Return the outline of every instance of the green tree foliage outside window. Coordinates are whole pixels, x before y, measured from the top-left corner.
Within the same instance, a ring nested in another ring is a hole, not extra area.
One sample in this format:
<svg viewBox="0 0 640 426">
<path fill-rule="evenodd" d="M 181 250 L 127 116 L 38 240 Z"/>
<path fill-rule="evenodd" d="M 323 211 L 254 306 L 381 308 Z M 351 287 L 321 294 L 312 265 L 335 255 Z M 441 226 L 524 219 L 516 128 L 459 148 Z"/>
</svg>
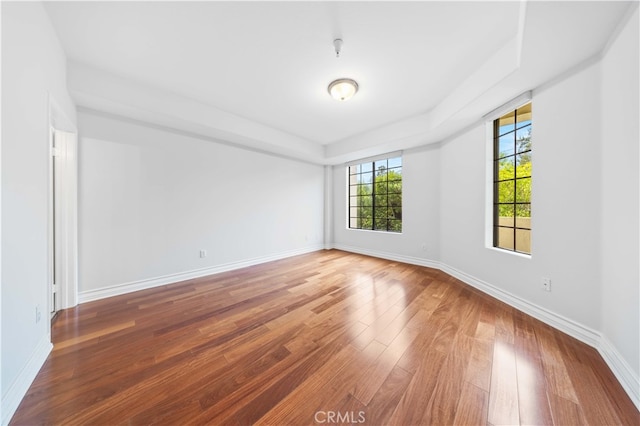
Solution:
<svg viewBox="0 0 640 426">
<path fill-rule="evenodd" d="M 349 227 L 355 229 L 363 229 L 394 232 L 402 232 L 402 167 L 401 156 L 372 162 L 364 163 L 349 167 Z"/>
</svg>

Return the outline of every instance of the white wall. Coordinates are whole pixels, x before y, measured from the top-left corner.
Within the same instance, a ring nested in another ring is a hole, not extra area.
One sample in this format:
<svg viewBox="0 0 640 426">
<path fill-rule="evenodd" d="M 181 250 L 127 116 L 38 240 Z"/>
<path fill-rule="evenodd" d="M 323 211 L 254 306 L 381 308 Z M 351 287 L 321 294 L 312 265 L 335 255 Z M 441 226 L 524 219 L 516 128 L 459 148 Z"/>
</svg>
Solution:
<svg viewBox="0 0 640 426">
<path fill-rule="evenodd" d="M 640 137 L 638 120 L 639 114 L 639 41 L 638 8 L 608 50 L 602 64 L 602 143 L 600 153 L 602 157 L 602 297 L 602 332 L 622 356 L 636 377 L 640 376 L 640 337 L 639 217 L 639 183 L 638 162 Z"/>
<path fill-rule="evenodd" d="M 599 108 L 599 69 L 595 64 L 551 86 L 533 91 L 533 108 L 532 254 L 530 258 L 495 249 L 485 247 L 485 205 L 487 198 L 485 151 L 486 132 L 484 124 L 442 146 L 441 241 L 442 262 L 525 300 L 591 328 L 600 328 L 600 286 L 599 249 L 600 237 Z M 541 292 L 540 283 L 542 276 L 552 279 L 552 292 Z"/>
<path fill-rule="evenodd" d="M 419 263 L 427 263 L 439 260 L 439 199 L 441 166 L 439 153 L 437 145 L 431 145 L 406 151 L 402 155 L 403 167 L 402 171 L 403 177 L 403 229 L 402 233 L 392 233 L 373 231 L 348 229 L 347 216 L 346 166 L 333 166 L 333 207 L 334 221 L 333 225 L 334 247 L 355 251 L 380 254 L 390 258 L 395 256 L 398 260 L 413 261 Z"/>
<path fill-rule="evenodd" d="M 2 366 L 2 422 L 10 418 L 51 347 L 49 335 L 47 306 L 48 254 L 48 215 L 49 95 L 53 97 L 68 116 L 75 121 L 75 109 L 66 91 L 65 68 L 66 59 L 45 11 L 40 3 L 2 3 L 2 251 Z M 42 320 L 36 324 L 36 305 L 42 308 Z"/>
<path fill-rule="evenodd" d="M 80 137 L 79 206 L 79 279 L 81 296 L 123 284 L 132 284 L 182 273 L 322 248 L 324 212 L 324 167 L 238 148 L 88 111 L 81 110 L 78 117 Z M 199 258 L 200 249 L 207 250 L 207 258 Z"/>
</svg>

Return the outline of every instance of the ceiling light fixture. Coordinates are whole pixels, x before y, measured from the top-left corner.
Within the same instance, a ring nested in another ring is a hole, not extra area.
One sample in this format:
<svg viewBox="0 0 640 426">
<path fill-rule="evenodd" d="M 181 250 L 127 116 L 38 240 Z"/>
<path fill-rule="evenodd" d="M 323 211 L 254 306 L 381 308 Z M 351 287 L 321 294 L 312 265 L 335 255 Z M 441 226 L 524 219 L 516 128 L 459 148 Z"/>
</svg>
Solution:
<svg viewBox="0 0 640 426">
<path fill-rule="evenodd" d="M 347 101 L 357 93 L 359 86 L 355 80 L 346 78 L 342 78 L 333 81 L 329 84 L 328 89 L 329 94 L 335 99 L 339 101 Z M 339 58 L 343 43 L 342 39 L 335 39 L 333 42 L 337 58 Z"/>
<path fill-rule="evenodd" d="M 333 81 L 329 84 L 328 89 L 329 94 L 335 99 L 339 101 L 347 101 L 357 93 L 358 89 L 358 83 L 354 80 L 345 78 L 341 78 Z"/>
</svg>

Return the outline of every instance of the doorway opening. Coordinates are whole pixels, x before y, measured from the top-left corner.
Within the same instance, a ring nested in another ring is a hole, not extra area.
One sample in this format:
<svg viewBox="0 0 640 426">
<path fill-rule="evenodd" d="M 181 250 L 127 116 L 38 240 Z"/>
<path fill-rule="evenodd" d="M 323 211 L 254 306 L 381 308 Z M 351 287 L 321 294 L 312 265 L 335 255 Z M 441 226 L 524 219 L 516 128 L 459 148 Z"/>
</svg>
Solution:
<svg viewBox="0 0 640 426">
<path fill-rule="evenodd" d="M 50 98 L 50 160 L 49 167 L 50 173 L 49 208 L 49 258 L 50 262 L 49 275 L 48 302 L 51 321 L 59 310 L 77 306 L 78 294 L 77 249 L 77 131 L 73 125 L 56 105 L 54 101 Z"/>
</svg>

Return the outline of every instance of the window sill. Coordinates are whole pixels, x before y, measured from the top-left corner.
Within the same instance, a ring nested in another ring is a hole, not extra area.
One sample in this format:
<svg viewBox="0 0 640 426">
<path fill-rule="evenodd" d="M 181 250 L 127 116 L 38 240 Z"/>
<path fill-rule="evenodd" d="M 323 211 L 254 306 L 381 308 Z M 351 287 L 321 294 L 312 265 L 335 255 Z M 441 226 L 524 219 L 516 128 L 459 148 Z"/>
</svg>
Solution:
<svg viewBox="0 0 640 426">
<path fill-rule="evenodd" d="M 532 258 L 531 254 L 527 254 L 519 252 L 508 250 L 490 246 L 486 247 L 486 248 L 492 251 L 504 254 L 510 255 L 521 258 L 530 260 Z"/>
<path fill-rule="evenodd" d="M 402 235 L 402 232 L 387 231 L 381 230 L 375 230 L 363 229 L 351 228 L 347 227 L 346 230 L 349 231 L 363 232 L 370 233 L 382 234 L 397 235 Z"/>
</svg>

